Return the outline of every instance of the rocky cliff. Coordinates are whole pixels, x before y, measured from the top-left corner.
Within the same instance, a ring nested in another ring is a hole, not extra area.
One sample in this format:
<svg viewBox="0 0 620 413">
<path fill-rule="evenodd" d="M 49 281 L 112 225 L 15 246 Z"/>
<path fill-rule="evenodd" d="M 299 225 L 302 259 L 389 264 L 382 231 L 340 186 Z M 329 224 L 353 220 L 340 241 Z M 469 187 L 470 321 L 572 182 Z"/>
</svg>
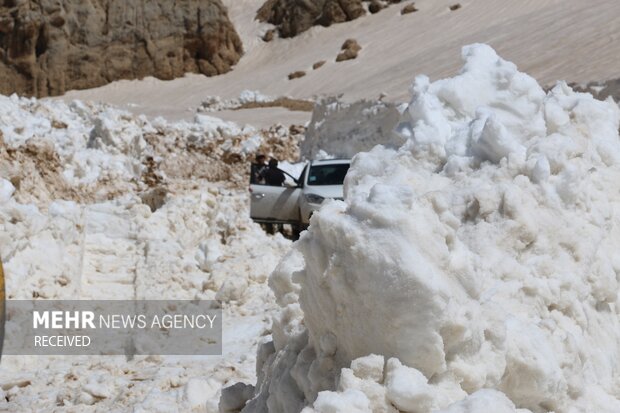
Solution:
<svg viewBox="0 0 620 413">
<path fill-rule="evenodd" d="M 367 11 L 364 2 L 369 4 L 370 0 L 267 0 L 257 12 L 257 20 L 270 23 L 278 27 L 280 37 L 293 37 L 315 25 L 329 26 L 334 23 L 339 23 L 353 20 L 365 15 Z M 373 0 L 374 12 L 390 4 L 398 3 L 402 0 Z"/>
<path fill-rule="evenodd" d="M 260 21 L 268 22 L 277 26 L 281 37 L 292 37 L 308 29 L 314 25 L 319 24 L 326 26 L 336 23 L 352 20 L 357 18 L 366 14 L 366 11 L 362 4 L 362 0 L 267 0 L 258 12 L 257 19 Z"/>
<path fill-rule="evenodd" d="M 242 52 L 242 44 L 220 0 L 0 0 L 0 94 L 16 93 L 39 96 L 58 95 L 68 90 L 97 87 L 118 79 L 130 79 L 152 76 L 162 79 L 172 79 L 188 72 L 201 73 L 211 76 L 227 72 L 239 59 Z"/>
</svg>

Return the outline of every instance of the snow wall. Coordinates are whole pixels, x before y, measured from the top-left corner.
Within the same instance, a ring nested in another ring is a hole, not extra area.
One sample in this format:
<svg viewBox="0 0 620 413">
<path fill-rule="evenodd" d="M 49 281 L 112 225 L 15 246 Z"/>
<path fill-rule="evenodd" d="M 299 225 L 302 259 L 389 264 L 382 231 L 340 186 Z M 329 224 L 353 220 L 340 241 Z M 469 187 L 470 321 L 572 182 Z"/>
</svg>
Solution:
<svg viewBox="0 0 620 413">
<path fill-rule="evenodd" d="M 360 101 L 352 103 L 344 102 L 331 96 L 320 101 L 316 104 L 304 139 L 301 144 L 300 151 L 302 158 L 307 160 L 323 157 L 327 154 L 332 157 L 350 158 L 361 151 L 368 151 L 378 144 L 384 145 L 396 148 L 403 144 L 402 137 L 394 133 L 400 114 L 395 104 L 378 101 Z"/>
<path fill-rule="evenodd" d="M 496 55 L 488 45 L 474 45 L 463 48 L 464 67 L 457 76 L 431 83 L 424 75 L 415 79 L 411 102 L 401 117 L 398 132 L 404 143 L 396 150 L 379 146 L 355 157 L 345 183 L 345 201 L 330 201 L 313 216 L 310 228 L 271 276 L 270 283 L 283 310 L 274 321 L 272 336 L 260 346 L 257 361 L 258 382 L 254 398 L 247 403 L 243 412 L 447 412 L 451 413 L 524 412 L 620 412 L 620 323 L 617 299 L 620 270 L 620 141 L 618 133 L 620 111 L 613 101 L 596 101 L 591 95 L 576 93 L 562 82 L 546 94 L 536 81 Z"/>
</svg>

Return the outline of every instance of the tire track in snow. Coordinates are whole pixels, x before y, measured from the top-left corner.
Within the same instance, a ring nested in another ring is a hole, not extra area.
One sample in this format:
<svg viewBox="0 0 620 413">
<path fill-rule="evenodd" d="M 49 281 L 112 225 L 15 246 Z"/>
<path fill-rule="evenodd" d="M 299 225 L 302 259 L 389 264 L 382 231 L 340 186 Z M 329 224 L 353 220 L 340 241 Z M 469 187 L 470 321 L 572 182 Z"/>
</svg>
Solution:
<svg viewBox="0 0 620 413">
<path fill-rule="evenodd" d="M 136 228 L 129 211 L 121 207 L 108 204 L 97 204 L 86 207 L 84 211 L 84 233 L 82 267 L 79 294 L 79 299 L 104 299 L 129 300 L 137 298 L 135 285 L 139 266 L 144 259 L 143 249 L 136 237 Z"/>
</svg>

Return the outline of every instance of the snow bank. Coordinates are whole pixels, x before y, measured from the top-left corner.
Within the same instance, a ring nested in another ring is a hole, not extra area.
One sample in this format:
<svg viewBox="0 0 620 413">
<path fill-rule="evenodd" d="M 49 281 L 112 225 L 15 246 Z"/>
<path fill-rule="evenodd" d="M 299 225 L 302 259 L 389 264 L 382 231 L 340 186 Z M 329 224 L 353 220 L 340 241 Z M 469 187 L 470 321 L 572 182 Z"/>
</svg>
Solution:
<svg viewBox="0 0 620 413">
<path fill-rule="evenodd" d="M 620 140 L 618 134 L 620 111 L 614 103 L 575 92 L 562 82 L 546 94 L 535 80 L 502 59 L 488 46 L 474 45 L 463 48 L 464 67 L 457 76 L 431 83 L 423 76 L 414 80 L 412 100 L 401 116 L 398 132 L 405 142 L 398 149 L 379 147 L 355 157 L 345 183 L 345 202 L 331 201 L 313 216 L 310 228 L 272 275 L 271 283 L 282 309 L 273 326 L 273 342 L 265 342 L 259 350 L 257 392 L 244 411 L 295 412 L 307 406 L 304 412 L 551 412 L 619 412 L 620 325 L 618 295 L 620 228 Z"/>
<path fill-rule="evenodd" d="M 95 403 L 98 410 L 131 410 L 148 412 L 189 411 L 200 404 L 196 411 L 215 413 L 221 387 L 231 381 L 253 381 L 255 359 L 252 354 L 261 331 L 269 326 L 264 317 L 274 311 L 273 297 L 266 285 L 267 277 L 291 243 L 280 236 L 271 237 L 250 221 L 246 211 L 247 193 L 240 190 L 225 190 L 213 184 L 202 184 L 196 189 L 174 196 L 154 213 L 135 196 L 102 203 L 83 205 L 74 202 L 56 201 L 44 212 L 32 205 L 19 204 L 13 198 L 0 206 L 0 242 L 8 297 L 12 299 L 161 299 L 212 299 L 221 302 L 225 319 L 224 356 L 197 358 L 138 357 L 129 363 L 124 357 L 3 357 L 0 372 L 0 387 L 11 390 L 6 407 L 8 411 L 45 410 L 57 403 L 83 410 Z M 68 370 L 75 376 L 68 386 L 65 377 Z M 26 386 L 12 385 L 19 380 L 30 383 Z"/>
<path fill-rule="evenodd" d="M 399 120 L 399 112 L 395 104 L 376 101 L 362 101 L 351 103 L 341 101 L 336 98 L 327 98 L 318 102 L 315 106 L 310 123 L 300 149 L 302 158 L 309 159 L 324 158 L 326 153 L 333 157 L 350 158 L 359 152 L 368 151 L 378 144 L 399 147 L 403 142 L 401 137 L 392 132 Z"/>
<path fill-rule="evenodd" d="M 238 186 L 247 184 L 248 164 L 256 152 L 268 153 L 281 159 L 297 159 L 298 141 L 302 131 L 277 125 L 268 129 L 258 130 L 199 113 L 192 122 L 169 123 L 161 118 L 150 120 L 106 105 L 76 101 L 67 104 L 61 101 L 28 99 L 15 96 L 7 97 L 0 96 L 0 176 L 15 184 L 15 196 L 20 203 L 32 203 L 43 207 L 57 199 L 69 199 L 79 202 L 101 201 L 116 198 L 129 193 L 142 193 L 164 180 L 185 179 L 206 179 L 210 181 L 226 181 Z"/>
<path fill-rule="evenodd" d="M 266 286 L 266 278 L 291 242 L 280 237 L 269 237 L 244 214 L 247 195 L 241 191 L 231 192 L 209 185 L 174 198 L 153 213 L 135 198 L 87 205 L 57 201 L 46 212 L 10 201 L 0 208 L 0 242 L 7 280 L 7 291 L 11 298 L 102 299 L 139 298 L 216 299 L 221 302 L 225 316 L 224 357 L 137 357 L 131 362 L 122 357 L 3 357 L 0 372 L 0 386 L 4 389 L 2 405 L 6 411 L 49 410 L 49 406 L 72 406 L 76 410 L 161 412 L 178 411 L 195 411 L 215 413 L 221 387 L 232 381 L 255 381 L 253 351 L 263 329 L 268 327 L 266 316 L 274 310 L 273 297 Z M 202 266 L 200 253 L 203 243 L 214 247 L 208 250 L 209 268 Z"/>
<path fill-rule="evenodd" d="M 122 357 L 3 357 L 0 372 L 0 410 L 21 411 L 69 407 L 78 410 L 156 412 L 183 411 L 217 412 L 221 388 L 233 381 L 254 382 L 255 350 L 261 332 L 269 327 L 269 315 L 277 308 L 266 279 L 291 243 L 280 235 L 269 236 L 249 218 L 246 174 L 249 170 L 248 156 L 259 147 L 277 142 L 276 153 L 286 153 L 292 141 L 288 128 L 277 127 L 261 132 L 199 114 L 194 122 L 168 123 L 162 119 L 150 120 L 105 105 L 77 102 L 70 103 L 0 96 L 0 257 L 4 265 L 8 299 L 200 299 L 217 300 L 224 314 L 224 353 L 222 357 L 136 357 L 131 362 Z M 158 202 L 145 202 L 151 194 Z"/>
<path fill-rule="evenodd" d="M 226 100 L 222 100 L 219 96 L 207 96 L 200 106 L 198 108 L 198 112 L 214 112 L 231 109 L 234 109 L 247 104 L 254 103 L 259 103 L 273 101 L 274 98 L 263 94 L 258 91 L 245 90 L 240 93 L 238 98 Z"/>
<path fill-rule="evenodd" d="M 99 180 L 110 180 L 129 181 L 140 176 L 141 170 L 139 159 L 146 145 L 142 134 L 149 129 L 146 118 L 133 116 L 125 112 L 101 105 L 90 105 L 77 101 L 68 105 L 59 101 L 42 101 L 34 99 L 21 98 L 14 95 L 10 97 L 0 96 L 0 127 L 4 142 L 10 148 L 15 149 L 28 144 L 51 146 L 64 165 L 63 177 L 70 185 L 91 184 Z"/>
</svg>

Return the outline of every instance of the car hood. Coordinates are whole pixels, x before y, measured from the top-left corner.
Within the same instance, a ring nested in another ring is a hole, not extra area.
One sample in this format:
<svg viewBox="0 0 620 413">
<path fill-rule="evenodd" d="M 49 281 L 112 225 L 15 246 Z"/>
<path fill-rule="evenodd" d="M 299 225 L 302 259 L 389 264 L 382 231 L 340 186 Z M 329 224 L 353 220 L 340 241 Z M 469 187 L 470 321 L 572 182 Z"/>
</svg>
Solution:
<svg viewBox="0 0 620 413">
<path fill-rule="evenodd" d="M 304 188 L 304 193 L 309 194 L 315 194 L 321 196 L 325 198 L 336 198 L 343 199 L 343 186 L 341 185 L 312 186 L 308 185 Z"/>
</svg>

